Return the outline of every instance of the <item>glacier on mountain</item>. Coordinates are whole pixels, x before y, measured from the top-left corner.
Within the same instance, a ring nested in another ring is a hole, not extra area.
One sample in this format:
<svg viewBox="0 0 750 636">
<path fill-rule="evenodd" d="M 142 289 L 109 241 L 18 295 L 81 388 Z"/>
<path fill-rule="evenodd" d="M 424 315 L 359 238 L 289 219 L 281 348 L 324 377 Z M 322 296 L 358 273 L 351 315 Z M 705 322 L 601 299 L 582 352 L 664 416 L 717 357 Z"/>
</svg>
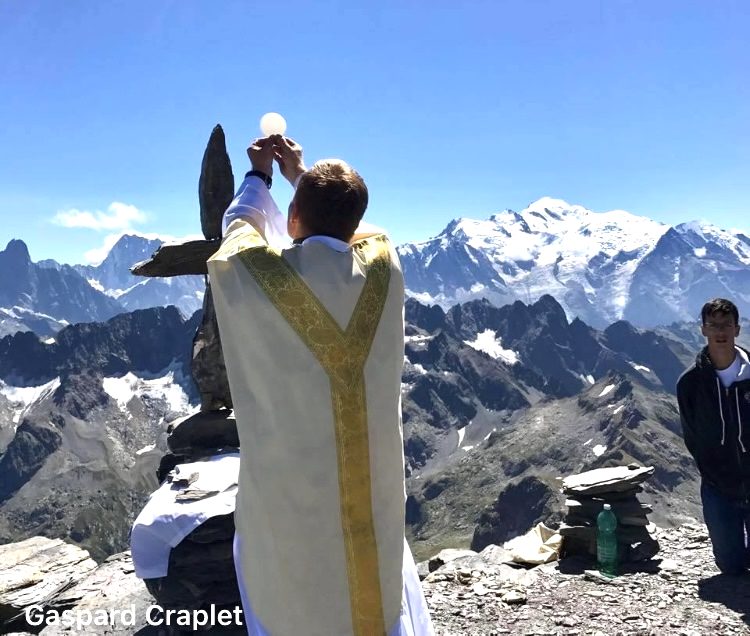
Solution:
<svg viewBox="0 0 750 636">
<path fill-rule="evenodd" d="M 519 362 L 519 355 L 515 351 L 503 348 L 501 338 L 497 337 L 495 331 L 487 329 L 482 332 L 477 334 L 475 341 L 465 341 L 463 342 L 476 350 L 481 351 L 496 359 L 500 359 L 509 365 L 515 364 Z"/>
<path fill-rule="evenodd" d="M 119 377 L 104 377 L 101 382 L 105 392 L 116 401 L 121 411 L 128 413 L 128 404 L 133 398 L 146 396 L 152 399 L 163 400 L 172 411 L 183 414 L 191 410 L 188 397 L 183 386 L 186 380 L 182 375 L 178 365 L 173 363 L 166 369 L 152 377 L 142 373 L 138 375 L 131 372 Z"/>
<path fill-rule="evenodd" d="M 0 380 L 0 393 L 7 398 L 13 409 L 13 414 L 12 419 L 15 429 L 25 414 L 28 408 L 33 404 L 44 399 L 54 393 L 60 385 L 60 377 L 56 378 L 46 383 L 36 386 L 15 386 Z"/>
<path fill-rule="evenodd" d="M 75 265 L 74 267 L 88 282 L 95 289 L 118 301 L 126 311 L 173 304 L 179 308 L 183 316 L 188 317 L 201 308 L 205 285 L 203 277 L 198 275 L 161 278 L 147 278 L 132 275 L 129 270 L 133 265 L 148 258 L 165 243 L 176 241 L 171 237 L 160 237 L 154 234 L 144 235 L 129 233 L 121 236 L 98 265 Z"/>
<path fill-rule="evenodd" d="M 547 293 L 559 300 L 570 318 L 577 317 L 594 326 L 601 327 L 624 318 L 642 327 L 695 318 L 697 308 L 711 296 L 726 295 L 736 298 L 746 311 L 750 309 L 750 239 L 740 233 L 731 233 L 704 222 L 687 223 L 674 227 L 620 210 L 598 212 L 545 196 L 519 212 L 507 209 L 484 220 L 454 219 L 436 238 L 397 247 L 406 279 L 407 295 L 421 302 L 448 306 L 484 297 L 499 306 L 519 300 L 530 304 Z"/>
</svg>

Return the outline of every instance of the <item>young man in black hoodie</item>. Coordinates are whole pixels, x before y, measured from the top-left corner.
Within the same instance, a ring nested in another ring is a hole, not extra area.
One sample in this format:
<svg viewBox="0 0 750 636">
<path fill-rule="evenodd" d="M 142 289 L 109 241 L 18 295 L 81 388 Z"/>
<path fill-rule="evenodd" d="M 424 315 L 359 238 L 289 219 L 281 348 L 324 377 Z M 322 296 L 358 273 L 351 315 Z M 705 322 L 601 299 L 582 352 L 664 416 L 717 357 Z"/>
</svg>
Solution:
<svg viewBox="0 0 750 636">
<path fill-rule="evenodd" d="M 730 300 L 714 299 L 703 306 L 701 314 L 701 330 L 707 341 L 707 346 L 698 354 L 695 364 L 682 374 L 677 384 L 677 395 L 685 444 L 695 460 L 702 479 L 701 492 L 704 516 L 712 543 L 716 564 L 724 574 L 741 574 L 750 564 L 750 440 L 750 353 L 734 344 L 740 331 L 738 309 Z"/>
</svg>

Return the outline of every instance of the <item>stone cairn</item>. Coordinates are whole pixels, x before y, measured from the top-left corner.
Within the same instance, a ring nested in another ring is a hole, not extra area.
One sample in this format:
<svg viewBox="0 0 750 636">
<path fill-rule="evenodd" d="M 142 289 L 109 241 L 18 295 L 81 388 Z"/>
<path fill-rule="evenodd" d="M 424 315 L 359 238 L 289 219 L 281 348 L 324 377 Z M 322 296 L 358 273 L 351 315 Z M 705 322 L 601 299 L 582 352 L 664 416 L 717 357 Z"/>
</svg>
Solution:
<svg viewBox="0 0 750 636">
<path fill-rule="evenodd" d="M 212 132 L 203 157 L 199 186 L 200 220 L 205 239 L 161 246 L 149 259 L 133 266 L 130 271 L 136 275 L 159 277 L 203 274 L 206 278 L 202 321 L 193 340 L 192 375 L 200 393 L 201 405 L 198 413 L 179 419 L 169 425 L 167 443 L 170 451 L 162 458 L 157 474 L 160 484 L 169 478 L 170 472 L 178 464 L 196 461 L 227 452 L 237 452 L 239 443 L 210 285 L 207 276 L 207 260 L 220 246 L 222 216 L 234 196 L 234 178 L 221 126 L 217 125 Z M 195 609 L 213 604 L 226 607 L 240 604 L 232 555 L 232 545 L 235 527 L 233 513 L 211 518 L 197 528 L 171 550 L 167 577 L 144 580 L 148 589 L 163 608 L 186 608 Z"/>
<path fill-rule="evenodd" d="M 646 516 L 653 511 L 651 507 L 640 502 L 637 496 L 643 489 L 641 484 L 654 473 L 654 468 L 631 465 L 597 469 L 566 477 L 562 484 L 562 493 L 567 496 L 566 505 L 568 510 L 559 531 L 564 538 L 563 551 L 564 556 L 579 555 L 596 556 L 597 516 L 605 503 L 609 503 L 618 521 L 617 535 L 618 539 L 618 552 L 621 564 L 647 560 L 656 555 L 659 549 L 659 544 L 655 537 L 656 527 Z"/>
</svg>

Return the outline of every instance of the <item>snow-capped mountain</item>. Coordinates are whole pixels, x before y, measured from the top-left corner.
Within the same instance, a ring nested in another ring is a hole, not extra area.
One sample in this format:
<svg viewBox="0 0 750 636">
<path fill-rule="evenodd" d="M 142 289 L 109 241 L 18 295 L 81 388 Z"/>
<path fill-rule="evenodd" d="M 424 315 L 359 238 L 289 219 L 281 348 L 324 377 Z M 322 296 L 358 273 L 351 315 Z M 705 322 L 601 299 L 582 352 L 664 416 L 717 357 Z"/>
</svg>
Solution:
<svg viewBox="0 0 750 636">
<path fill-rule="evenodd" d="M 134 277 L 129 270 L 132 265 L 148 258 L 161 246 L 162 241 L 158 239 L 152 239 L 137 235 L 126 235 L 118 239 L 102 262 L 97 265 L 74 265 L 75 269 L 80 273 L 96 288 L 109 291 L 111 296 L 120 295 L 136 283 L 146 279 L 140 277 Z"/>
<path fill-rule="evenodd" d="M 115 299 L 128 311 L 158 306 L 176 305 L 186 318 L 202 307 L 205 284 L 202 276 L 184 276 L 168 278 L 146 278 L 132 275 L 129 270 L 134 264 L 147 259 L 163 244 L 163 240 L 134 235 L 123 235 L 112 248 L 104 260 L 98 265 L 75 265 L 74 268 L 96 289 Z"/>
<path fill-rule="evenodd" d="M 668 230 L 635 271 L 630 283 L 630 300 L 622 317 L 636 324 L 665 324 L 697 317 L 704 302 L 713 297 L 730 297 L 737 305 L 741 315 L 747 316 L 750 311 L 750 238 L 722 230 L 712 225 L 693 222 L 679 225 Z"/>
<path fill-rule="evenodd" d="M 558 199 L 542 198 L 518 213 L 508 209 L 485 220 L 455 219 L 437 237 L 423 242 L 405 244 L 398 248 L 409 294 L 419 300 L 447 306 L 483 296 L 499 306 L 518 300 L 529 303 L 548 293 L 558 300 L 571 318 L 576 316 L 598 328 L 624 318 L 641 327 L 694 319 L 701 306 L 708 298 L 722 295 L 735 299 L 742 313 L 750 312 L 750 238 L 706 224 L 689 223 L 673 227 L 621 210 L 599 213 Z"/>
<path fill-rule="evenodd" d="M 41 337 L 49 339 L 56 333 L 69 324 L 65 319 L 57 319 L 44 313 L 35 311 L 17 305 L 7 308 L 0 308 L 0 337 L 23 331 L 31 331 Z"/>
<path fill-rule="evenodd" d="M 54 342 L 42 343 L 33 333 L 18 333 L 0 340 L 0 544 L 36 533 L 65 537 L 86 547 L 99 560 L 126 546 L 133 518 L 156 486 L 155 469 L 165 448 L 167 422 L 197 408 L 198 394 L 190 373 L 191 342 L 199 322 L 199 314 L 186 321 L 174 307 L 160 307 L 120 314 L 106 322 L 70 325 L 59 332 Z"/>
<path fill-rule="evenodd" d="M 40 335 L 50 335 L 69 323 L 105 320 L 123 311 L 121 305 L 113 299 L 91 287 L 72 267 L 65 265 L 54 267 L 42 266 L 32 262 L 27 247 L 23 241 L 13 239 L 9 242 L 5 250 L 0 251 L 0 336 L 21 331 L 33 330 Z"/>
<path fill-rule="evenodd" d="M 0 250 L 0 337 L 22 331 L 32 331 L 39 336 L 49 338 L 69 324 L 106 320 L 122 312 L 161 306 L 176 305 L 186 319 L 202 306 L 205 284 L 202 276 L 185 276 L 169 278 L 147 278 L 133 276 L 129 271 L 131 266 L 150 257 L 163 241 L 140 236 L 124 235 L 112 248 L 103 262 L 95 266 L 61 264 L 51 259 L 32 262 L 26 244 L 18 239 L 11 240 L 5 250 Z"/>
</svg>

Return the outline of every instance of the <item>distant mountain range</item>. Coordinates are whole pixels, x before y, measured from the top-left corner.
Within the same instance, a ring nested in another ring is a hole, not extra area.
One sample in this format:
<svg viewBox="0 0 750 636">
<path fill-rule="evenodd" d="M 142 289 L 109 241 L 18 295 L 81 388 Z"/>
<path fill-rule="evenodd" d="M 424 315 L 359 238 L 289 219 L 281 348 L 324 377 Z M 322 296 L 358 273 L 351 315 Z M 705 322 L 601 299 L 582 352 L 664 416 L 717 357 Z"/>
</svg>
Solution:
<svg viewBox="0 0 750 636">
<path fill-rule="evenodd" d="M 621 319 L 643 328 L 695 320 L 703 303 L 717 295 L 733 299 L 744 316 L 750 314 L 750 238 L 742 233 L 724 230 L 709 224 L 690 222 L 673 227 L 620 210 L 599 213 L 555 199 L 542 198 L 518 213 L 508 209 L 485 220 L 455 219 L 435 238 L 399 246 L 408 295 L 425 304 L 436 304 L 446 309 L 457 303 L 486 298 L 499 307 L 520 300 L 528 305 L 549 294 L 559 301 L 569 319 L 577 317 L 600 330 Z M 144 278 L 130 275 L 129 268 L 150 256 L 163 242 L 136 235 L 123 235 L 100 265 L 62 265 L 50 259 L 32 263 L 24 242 L 13 239 L 0 254 L 0 336 L 27 329 L 48 338 L 66 324 L 107 319 L 119 312 L 157 306 L 176 305 L 186 317 L 201 307 L 205 284 L 202 277 Z"/>
<path fill-rule="evenodd" d="M 713 296 L 734 298 L 744 316 L 750 314 L 750 238 L 694 222 L 672 228 L 622 212 L 598 213 L 544 198 L 518 214 L 509 210 L 486 221 L 455 220 L 434 240 L 399 247 L 408 289 L 405 362 L 402 378 L 404 448 L 408 481 L 407 519 L 413 550 L 420 556 L 482 536 L 521 532 L 538 520 L 558 518 L 562 508 L 556 481 L 560 475 L 595 467 L 636 461 L 657 467 L 644 498 L 654 505 L 654 520 L 667 525 L 700 515 L 695 468 L 683 445 L 673 391 L 677 378 L 703 344 L 696 321 L 701 304 Z M 143 279 L 130 276 L 129 267 L 149 257 L 161 242 L 137 236 L 123 236 L 99 266 L 65 265 L 49 260 L 33 263 L 24 242 L 14 239 L 0 254 L 0 543 L 38 534 L 69 538 L 102 557 L 125 548 L 130 522 L 155 484 L 154 471 L 165 446 L 165 426 L 175 417 L 198 407 L 198 395 L 189 373 L 193 337 L 199 324 L 204 278 Z M 503 520 L 501 510 L 519 498 L 538 502 Z M 750 347 L 750 322 L 744 320 L 740 343 Z"/>
<path fill-rule="evenodd" d="M 41 336 L 51 337 L 65 325 L 83 322 L 101 321 L 123 312 L 152 307 L 174 305 L 187 317 L 201 307 L 205 284 L 202 276 L 189 276 L 169 278 L 146 278 L 133 276 L 128 270 L 132 265 L 147 258 L 161 245 L 161 241 L 136 236 L 124 235 L 113 247 L 99 266 L 67 265 L 48 259 L 33 263 L 24 241 L 13 239 L 0 254 L 0 336 L 23 331 L 32 331 Z"/>
<path fill-rule="evenodd" d="M 692 222 L 673 227 L 620 210 L 599 213 L 555 199 L 542 198 L 518 213 L 508 209 L 485 220 L 455 219 L 437 237 L 421 242 L 405 244 L 398 248 L 409 293 L 420 302 L 448 307 L 456 303 L 483 297 L 500 306 L 519 300 L 529 304 L 548 293 L 561 303 L 570 319 L 577 317 L 600 329 L 622 318 L 637 326 L 649 327 L 696 319 L 703 303 L 717 295 L 734 299 L 743 315 L 750 314 L 750 238 L 741 233 L 726 231 L 712 225 Z"/>
<path fill-rule="evenodd" d="M 550 505 L 519 512 L 513 528 L 559 512 L 563 505 L 554 494 L 554 477 L 568 472 L 635 460 L 658 467 L 650 497 L 657 504 L 655 518 L 667 523 L 699 515 L 694 468 L 682 444 L 673 391 L 677 376 L 692 360 L 696 351 L 666 329 L 656 334 L 619 321 L 601 332 L 576 319 L 569 323 L 560 304 L 547 295 L 531 305 L 519 302 L 498 309 L 485 300 L 456 305 L 448 312 L 410 300 L 406 303 L 407 339 L 402 385 L 404 444 L 408 482 L 408 524 L 420 556 L 439 546 L 470 542 L 482 511 L 525 478 L 532 478 Z M 167 422 L 198 407 L 198 394 L 190 375 L 192 340 L 201 318 L 198 312 L 187 322 L 174 307 L 125 312 L 104 322 L 70 325 L 46 343 L 27 331 L 0 339 L 0 543 L 38 534 L 67 538 L 83 545 L 99 558 L 126 547 L 128 526 L 155 485 L 154 472 L 165 446 Z M 673 333 L 691 335 L 696 326 L 676 325 Z"/>
<path fill-rule="evenodd" d="M 549 295 L 528 306 L 520 301 L 498 308 L 485 300 L 463 303 L 445 311 L 436 306 L 427 307 L 412 299 L 406 303 L 407 332 L 402 391 L 405 453 L 407 461 L 407 519 L 413 548 L 421 557 L 452 545 L 469 545 L 476 531 L 512 538 L 540 520 L 560 520 L 565 500 L 558 493 L 560 476 L 602 466 L 625 464 L 634 461 L 657 468 L 643 499 L 654 504 L 654 521 L 666 525 L 700 517 L 696 468 L 684 447 L 674 393 L 677 377 L 691 363 L 702 344 L 696 323 L 681 323 L 656 331 L 639 329 L 622 320 L 598 331 L 577 318 L 569 322 L 561 305 Z M 477 528 L 484 512 L 494 510 L 505 494 L 516 503 L 498 522 L 503 528 Z M 744 320 L 740 343 L 750 348 L 750 322 Z"/>
<path fill-rule="evenodd" d="M 165 449 L 166 423 L 196 407 L 197 391 L 190 374 L 191 343 L 201 316 L 197 313 L 187 322 L 173 306 L 126 312 L 101 323 L 77 324 L 63 328 L 52 342 L 42 343 L 34 333 L 23 332 L 0 339 L 0 545 L 17 537 L 41 534 L 53 537 L 68 537 L 90 549 L 95 558 L 101 558 L 125 547 L 131 522 L 156 484 L 154 470 Z"/>
<path fill-rule="evenodd" d="M 205 284 L 202 276 L 183 276 L 164 278 L 147 278 L 132 275 L 129 270 L 135 263 L 148 259 L 164 242 L 135 235 L 123 235 L 112 248 L 105 259 L 98 266 L 84 265 L 73 266 L 89 283 L 93 287 L 116 299 L 124 309 L 129 311 L 159 306 L 174 305 L 187 317 L 201 308 Z"/>
</svg>

